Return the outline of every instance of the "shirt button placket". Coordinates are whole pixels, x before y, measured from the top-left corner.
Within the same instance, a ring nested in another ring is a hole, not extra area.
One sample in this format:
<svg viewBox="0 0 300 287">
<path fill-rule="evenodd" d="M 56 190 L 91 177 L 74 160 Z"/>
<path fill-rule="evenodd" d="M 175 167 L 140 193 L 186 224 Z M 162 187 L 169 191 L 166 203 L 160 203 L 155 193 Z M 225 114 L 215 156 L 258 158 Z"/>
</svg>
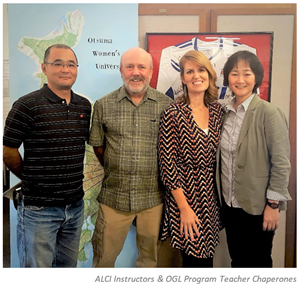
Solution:
<svg viewBox="0 0 300 287">
<path fill-rule="evenodd" d="M 69 109 L 67 105 L 67 119 L 69 119 Z M 66 103 L 66 101 L 64 100 L 62 100 L 62 104 L 65 105 Z"/>
<path fill-rule="evenodd" d="M 132 152 L 132 167 L 131 172 L 130 191 L 130 203 L 131 209 L 134 209 L 135 208 L 134 204 L 135 205 L 134 201 L 131 199 L 135 198 L 136 190 L 136 184 L 137 177 L 136 179 L 137 169 L 137 149 L 138 127 L 139 127 L 138 122 L 137 111 L 136 108 L 133 114 L 133 129 Z"/>
</svg>

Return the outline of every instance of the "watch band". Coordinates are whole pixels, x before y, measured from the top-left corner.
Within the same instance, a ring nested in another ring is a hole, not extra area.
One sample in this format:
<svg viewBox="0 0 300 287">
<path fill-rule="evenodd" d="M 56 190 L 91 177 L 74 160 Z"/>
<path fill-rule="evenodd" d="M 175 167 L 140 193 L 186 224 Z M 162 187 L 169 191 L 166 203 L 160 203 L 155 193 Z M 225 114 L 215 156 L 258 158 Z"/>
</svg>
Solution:
<svg viewBox="0 0 300 287">
<path fill-rule="evenodd" d="M 273 202 L 269 202 L 267 199 L 267 205 L 271 207 L 273 209 L 275 209 L 279 208 L 279 203 Z"/>
</svg>

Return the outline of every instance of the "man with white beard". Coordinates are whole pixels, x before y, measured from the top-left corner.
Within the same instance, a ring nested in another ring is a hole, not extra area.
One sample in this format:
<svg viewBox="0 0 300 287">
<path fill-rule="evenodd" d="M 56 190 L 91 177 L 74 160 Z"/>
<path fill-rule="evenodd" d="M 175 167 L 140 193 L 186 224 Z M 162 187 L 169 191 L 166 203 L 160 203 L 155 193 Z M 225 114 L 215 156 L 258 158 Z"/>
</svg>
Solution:
<svg viewBox="0 0 300 287">
<path fill-rule="evenodd" d="M 93 261 L 93 267 L 114 267 L 116 259 L 121 251 L 131 224 L 135 222 L 137 233 L 136 241 L 138 253 L 136 261 L 136 267 L 157 267 L 157 248 L 163 208 L 164 189 L 159 177 L 157 152 L 158 132 L 161 113 L 172 103 L 172 99 L 149 86 L 153 71 L 152 56 L 141 48 L 136 47 L 128 50 L 121 56 L 120 70 L 124 85 L 95 102 L 94 111 L 89 143 L 94 149 L 95 154 L 104 168 L 104 177 L 101 190 L 98 197 L 99 204 L 99 210 L 92 241 L 94 254 Z"/>
</svg>

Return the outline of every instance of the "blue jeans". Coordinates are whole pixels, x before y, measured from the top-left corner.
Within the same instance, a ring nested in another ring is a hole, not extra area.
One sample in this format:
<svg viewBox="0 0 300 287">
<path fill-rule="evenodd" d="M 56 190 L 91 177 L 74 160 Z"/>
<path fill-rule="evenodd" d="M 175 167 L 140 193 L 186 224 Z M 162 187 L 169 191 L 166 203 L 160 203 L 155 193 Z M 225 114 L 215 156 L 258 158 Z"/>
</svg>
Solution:
<svg viewBox="0 0 300 287">
<path fill-rule="evenodd" d="M 78 254 L 81 231 L 83 223 L 84 209 L 84 201 L 81 200 L 76 203 L 60 207 L 46 207 L 24 206 L 23 199 L 18 208 L 17 240 L 19 257 L 20 263 L 20 267 L 76 267 Z"/>
</svg>

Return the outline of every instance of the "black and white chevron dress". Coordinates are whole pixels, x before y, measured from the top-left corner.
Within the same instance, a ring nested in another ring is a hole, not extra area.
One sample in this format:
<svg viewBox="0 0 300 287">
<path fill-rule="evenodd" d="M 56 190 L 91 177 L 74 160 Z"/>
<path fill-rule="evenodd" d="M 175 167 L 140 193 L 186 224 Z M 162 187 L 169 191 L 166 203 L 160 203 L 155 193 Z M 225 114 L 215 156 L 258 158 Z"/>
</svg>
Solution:
<svg viewBox="0 0 300 287">
<path fill-rule="evenodd" d="M 209 130 L 208 135 L 201 129 L 199 128 L 192 115 L 192 111 L 188 105 L 184 103 L 174 103 L 165 110 L 161 118 L 159 136 L 159 160 L 162 180 L 166 188 L 165 201 L 165 209 L 162 235 L 161 239 L 164 240 L 170 236 L 171 238 L 171 246 L 182 250 L 189 255 L 192 255 L 199 258 L 205 258 L 214 257 L 215 249 L 219 242 L 220 218 L 220 209 L 218 203 L 215 184 L 215 174 L 216 150 L 220 140 L 221 126 L 221 120 L 223 113 L 221 105 L 216 101 L 208 105 L 209 113 Z M 180 187 L 183 189 L 186 198 L 190 206 L 199 218 L 200 224 L 199 230 L 201 235 L 199 238 L 194 233 L 195 241 L 185 239 L 184 235 L 180 235 L 180 213 L 175 200 L 170 191 Z"/>
</svg>

